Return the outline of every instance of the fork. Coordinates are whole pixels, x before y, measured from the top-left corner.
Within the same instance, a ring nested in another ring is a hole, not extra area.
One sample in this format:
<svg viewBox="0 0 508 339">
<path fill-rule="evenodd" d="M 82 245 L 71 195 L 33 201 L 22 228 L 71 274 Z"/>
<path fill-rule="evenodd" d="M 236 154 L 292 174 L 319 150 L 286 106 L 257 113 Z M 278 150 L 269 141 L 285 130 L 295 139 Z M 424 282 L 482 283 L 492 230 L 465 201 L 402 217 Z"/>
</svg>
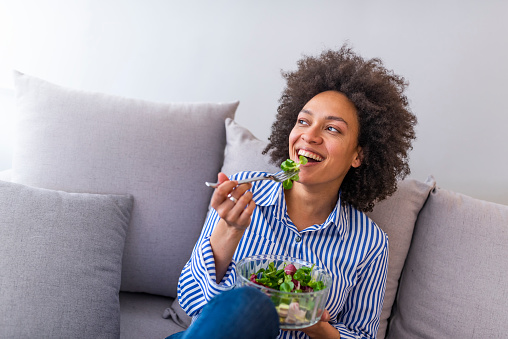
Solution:
<svg viewBox="0 0 508 339">
<path fill-rule="evenodd" d="M 299 171 L 290 171 L 288 172 L 282 171 L 279 172 L 250 178 L 238 181 L 238 184 L 241 184 L 255 181 L 264 180 L 272 180 L 278 182 L 283 182 L 286 180 L 291 178 L 296 175 Z M 213 188 L 217 188 L 220 184 L 218 183 L 205 182 L 206 185 Z"/>
</svg>

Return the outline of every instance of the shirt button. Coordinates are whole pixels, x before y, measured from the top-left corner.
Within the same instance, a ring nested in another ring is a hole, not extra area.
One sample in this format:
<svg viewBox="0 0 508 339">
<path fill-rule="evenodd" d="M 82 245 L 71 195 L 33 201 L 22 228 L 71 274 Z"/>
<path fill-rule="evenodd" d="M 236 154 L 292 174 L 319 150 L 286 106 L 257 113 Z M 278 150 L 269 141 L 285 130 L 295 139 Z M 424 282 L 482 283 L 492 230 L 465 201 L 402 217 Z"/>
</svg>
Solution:
<svg viewBox="0 0 508 339">
<path fill-rule="evenodd" d="M 301 239 L 300 237 L 296 237 L 295 241 L 298 243 L 302 240 Z"/>
</svg>

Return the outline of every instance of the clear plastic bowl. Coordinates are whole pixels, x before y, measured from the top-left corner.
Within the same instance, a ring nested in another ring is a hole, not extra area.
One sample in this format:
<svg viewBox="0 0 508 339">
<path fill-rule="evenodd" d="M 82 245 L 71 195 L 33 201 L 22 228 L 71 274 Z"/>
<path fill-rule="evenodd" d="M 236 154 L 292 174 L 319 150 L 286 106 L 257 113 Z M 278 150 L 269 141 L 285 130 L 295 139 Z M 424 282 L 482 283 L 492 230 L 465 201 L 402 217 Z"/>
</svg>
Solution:
<svg viewBox="0 0 508 339">
<path fill-rule="evenodd" d="M 323 282 L 327 288 L 316 292 L 306 292 L 302 293 L 292 292 L 285 292 L 263 286 L 250 281 L 250 276 L 262 268 L 266 269 L 271 262 L 274 262 L 276 269 L 283 269 L 287 264 L 292 264 L 298 269 L 302 267 L 311 267 L 313 264 L 302 260 L 285 256 L 269 255 L 255 255 L 243 259 L 238 262 L 236 270 L 237 274 L 237 286 L 249 286 L 257 288 L 269 296 L 274 304 L 279 315 L 280 325 L 281 329 L 293 330 L 307 327 L 313 325 L 319 321 L 324 310 L 332 281 L 330 274 L 324 270 L 315 266 L 312 270 L 311 275 L 314 280 Z"/>
</svg>

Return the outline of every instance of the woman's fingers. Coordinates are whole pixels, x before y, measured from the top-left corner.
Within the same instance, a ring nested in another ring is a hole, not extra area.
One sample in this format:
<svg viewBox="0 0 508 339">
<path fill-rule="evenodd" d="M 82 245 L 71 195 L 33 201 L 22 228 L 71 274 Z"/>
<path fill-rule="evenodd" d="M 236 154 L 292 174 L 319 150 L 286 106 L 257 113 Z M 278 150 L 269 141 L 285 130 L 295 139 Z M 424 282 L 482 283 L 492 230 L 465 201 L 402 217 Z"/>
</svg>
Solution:
<svg viewBox="0 0 508 339">
<path fill-rule="evenodd" d="M 233 186 L 238 183 L 235 181 L 228 181 L 221 184 L 216 190 L 212 199 L 212 206 L 226 223 L 232 226 L 238 226 L 245 229 L 250 223 L 250 218 L 253 212 L 255 205 L 252 199 L 252 194 L 249 190 L 252 184 L 244 184 L 237 186 Z"/>
<path fill-rule="evenodd" d="M 254 200 L 250 200 L 248 204 L 244 209 L 240 215 L 238 219 L 238 223 L 246 226 L 250 225 L 251 217 L 256 206 Z"/>
<path fill-rule="evenodd" d="M 218 182 L 221 183 L 222 183 L 229 180 L 229 179 L 226 174 L 225 174 L 221 172 L 218 175 Z"/>
<path fill-rule="evenodd" d="M 252 193 L 248 190 L 252 187 L 251 183 L 239 185 L 237 181 L 230 181 L 224 173 L 218 173 L 218 181 L 220 184 L 215 190 L 211 200 L 211 205 L 225 222 L 231 226 L 238 226 L 245 229 L 250 223 L 250 219 L 256 204 L 252 199 Z"/>
<path fill-rule="evenodd" d="M 329 322 L 331 317 L 330 316 L 329 311 L 325 309 L 323 312 L 322 316 L 321 317 L 320 321 L 327 322 Z"/>
<path fill-rule="evenodd" d="M 249 204 L 252 200 L 252 193 L 248 191 L 244 193 L 238 198 L 235 197 L 238 196 L 238 192 L 235 192 L 236 190 L 231 194 L 230 202 L 232 198 L 236 199 L 236 202 L 234 202 L 226 216 L 227 219 L 232 220 L 237 220 L 245 211 L 246 206 L 250 205 Z"/>
<path fill-rule="evenodd" d="M 237 186 L 231 191 L 227 194 L 227 198 L 234 203 L 238 203 L 241 198 L 243 198 L 244 194 L 251 188 L 251 184 L 244 184 Z M 244 201 L 246 206 L 247 202 L 249 201 Z"/>
<path fill-rule="evenodd" d="M 228 199 L 228 196 L 233 190 L 237 185 L 237 181 L 232 181 L 225 179 L 215 190 L 211 200 L 211 205 L 214 209 L 218 210 L 219 206 L 227 199 Z M 219 175 L 219 181 L 220 179 L 220 173 Z"/>
</svg>

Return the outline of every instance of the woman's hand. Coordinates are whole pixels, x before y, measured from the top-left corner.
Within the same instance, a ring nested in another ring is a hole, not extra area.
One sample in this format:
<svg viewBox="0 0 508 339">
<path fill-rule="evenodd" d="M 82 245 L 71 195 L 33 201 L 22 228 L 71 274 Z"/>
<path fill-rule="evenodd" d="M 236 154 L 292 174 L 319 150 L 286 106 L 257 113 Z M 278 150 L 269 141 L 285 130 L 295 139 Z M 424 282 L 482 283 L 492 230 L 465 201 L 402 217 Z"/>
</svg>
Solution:
<svg viewBox="0 0 508 339">
<path fill-rule="evenodd" d="M 329 324 L 330 316 L 329 312 L 325 309 L 322 315 L 320 320 L 316 324 L 306 328 L 301 329 L 301 331 L 307 334 L 310 338 L 315 339 L 340 339 L 340 334 L 336 328 Z"/>
<path fill-rule="evenodd" d="M 251 219 L 251 217 L 256 205 L 252 199 L 252 194 L 249 190 L 252 184 L 246 184 L 238 185 L 237 181 L 230 181 L 224 173 L 218 173 L 218 182 L 221 184 L 216 188 L 211 200 L 211 206 L 215 209 L 222 220 L 224 220 L 227 225 L 243 232 L 249 226 Z"/>
<path fill-rule="evenodd" d="M 230 181 L 224 173 L 218 173 L 218 179 L 219 185 L 215 190 L 211 200 L 211 205 L 217 212 L 221 218 L 215 227 L 210 238 L 210 242 L 213 252 L 215 262 L 216 276 L 216 282 L 220 283 L 226 272 L 245 230 L 250 224 L 251 218 L 256 205 L 252 198 L 252 193 L 248 190 L 252 184 L 246 184 L 238 185 L 238 181 Z"/>
</svg>

